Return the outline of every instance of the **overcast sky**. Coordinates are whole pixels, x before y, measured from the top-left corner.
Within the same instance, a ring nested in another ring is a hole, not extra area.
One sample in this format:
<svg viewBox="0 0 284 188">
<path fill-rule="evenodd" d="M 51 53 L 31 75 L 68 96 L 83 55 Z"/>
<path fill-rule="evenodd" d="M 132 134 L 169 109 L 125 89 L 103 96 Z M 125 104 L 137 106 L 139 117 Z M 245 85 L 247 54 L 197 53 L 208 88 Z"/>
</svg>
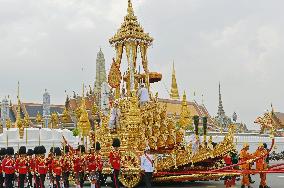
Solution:
<svg viewBox="0 0 284 188">
<path fill-rule="evenodd" d="M 151 71 L 160 71 L 163 75 L 163 81 L 153 86 L 153 90 L 158 91 L 161 97 L 168 98 L 171 80 L 172 62 L 175 61 L 178 85 L 180 93 L 185 90 L 188 96 L 189 100 L 193 100 L 193 93 L 196 92 L 196 100 L 201 103 L 201 95 L 204 94 L 204 103 L 212 116 L 216 116 L 218 103 L 218 82 L 221 81 L 224 108 L 227 115 L 231 116 L 235 110 L 240 120 L 248 124 L 250 128 L 256 127 L 253 122 L 257 115 L 262 114 L 273 103 L 275 110 L 284 112 L 283 98 L 284 94 L 284 79 L 282 75 L 284 68 L 284 25 L 283 0 L 165 0 L 133 0 L 135 13 L 146 31 L 155 39 L 153 46 L 149 50 L 149 62 Z M 110 68 L 111 59 L 116 55 L 107 41 L 116 31 L 120 25 L 126 12 L 127 0 L 0 0 L 0 91 L 0 98 L 10 95 L 14 104 L 16 100 L 17 80 L 21 82 L 21 97 L 24 102 L 41 102 L 43 92 L 46 87 L 51 94 L 51 101 L 55 104 L 63 104 L 65 99 L 65 90 L 71 95 L 73 90 L 80 93 L 82 81 L 93 86 L 95 75 L 95 59 L 100 46 L 105 54 L 107 70 Z M 80 70 L 84 66 L 84 73 Z"/>
</svg>

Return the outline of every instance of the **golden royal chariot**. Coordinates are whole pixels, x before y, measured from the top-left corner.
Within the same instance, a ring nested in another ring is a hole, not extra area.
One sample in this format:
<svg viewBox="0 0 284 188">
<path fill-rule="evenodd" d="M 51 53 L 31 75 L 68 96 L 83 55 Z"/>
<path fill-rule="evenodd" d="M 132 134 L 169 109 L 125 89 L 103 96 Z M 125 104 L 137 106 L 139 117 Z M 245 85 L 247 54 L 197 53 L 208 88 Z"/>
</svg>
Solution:
<svg viewBox="0 0 284 188">
<path fill-rule="evenodd" d="M 158 94 L 154 95 L 150 94 L 150 98 L 146 104 L 140 105 L 137 93 L 139 88 L 139 84 L 143 82 L 149 93 L 151 84 L 162 80 L 162 75 L 158 73 L 149 71 L 147 52 L 148 48 L 152 45 L 153 39 L 139 24 L 133 10 L 132 3 L 128 0 L 128 5 L 127 14 L 124 18 L 124 20 L 117 32 L 109 41 L 116 51 L 116 56 L 113 60 L 108 78 L 108 83 L 114 90 L 115 103 L 119 111 L 119 115 L 116 132 L 110 132 L 109 125 L 110 115 L 105 115 L 96 108 L 96 112 L 100 117 L 101 122 L 95 125 L 95 130 L 90 133 L 91 140 L 100 142 L 102 154 L 106 162 L 103 170 L 103 174 L 107 175 L 111 174 L 111 169 L 107 162 L 113 138 L 119 138 L 121 142 L 122 166 L 120 178 L 121 183 L 126 187 L 135 187 L 141 180 L 140 156 L 142 155 L 146 146 L 149 146 L 155 157 L 155 166 L 154 181 L 161 182 L 171 181 L 204 180 L 216 179 L 223 175 L 204 173 L 210 169 L 216 169 L 221 165 L 223 156 L 234 150 L 234 134 L 235 128 L 232 126 L 223 141 L 212 147 L 212 137 L 206 140 L 206 127 L 204 130 L 203 141 L 194 153 L 192 150 L 192 143 L 186 143 L 185 139 L 186 135 L 186 127 L 193 121 L 190 115 L 185 93 L 183 96 L 181 107 L 181 113 L 178 118 L 174 116 L 170 117 L 167 114 L 166 107 L 158 103 Z M 83 104 L 82 113 L 78 126 L 82 130 L 82 135 L 86 135 L 88 131 L 84 131 L 84 125 L 86 127 L 87 117 Z M 120 68 L 123 54 L 126 54 L 127 64 L 127 71 L 122 76 Z M 137 70 L 137 65 L 138 53 L 140 57 L 143 69 L 143 73 Z M 121 89 L 125 82 L 126 90 L 122 93 Z M 195 124 L 199 124 L 198 118 L 195 118 Z M 195 138 L 198 139 L 198 130 L 196 132 Z M 202 123 L 206 126 L 206 122 Z"/>
</svg>

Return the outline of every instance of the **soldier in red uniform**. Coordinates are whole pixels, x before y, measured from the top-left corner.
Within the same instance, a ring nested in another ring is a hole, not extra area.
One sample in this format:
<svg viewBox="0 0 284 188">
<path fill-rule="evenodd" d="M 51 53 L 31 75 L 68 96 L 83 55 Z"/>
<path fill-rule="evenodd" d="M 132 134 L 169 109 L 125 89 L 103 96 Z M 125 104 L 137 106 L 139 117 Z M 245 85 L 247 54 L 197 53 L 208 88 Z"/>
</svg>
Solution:
<svg viewBox="0 0 284 188">
<path fill-rule="evenodd" d="M 84 175 L 85 161 L 84 157 L 85 149 L 84 145 L 79 145 L 76 151 L 76 153 L 73 157 L 72 161 L 73 165 L 73 170 L 75 178 L 76 183 L 77 187 L 78 185 L 82 188 L 83 188 L 84 180 Z"/>
<path fill-rule="evenodd" d="M 32 149 L 28 149 L 27 153 L 27 157 L 28 171 L 28 187 L 32 187 L 33 184 L 32 183 L 33 176 L 35 165 L 35 159 L 33 157 L 33 153 L 34 153 Z"/>
<path fill-rule="evenodd" d="M 52 147 L 51 147 L 49 152 L 48 155 L 47 159 L 46 160 L 46 164 L 48 169 L 48 173 L 47 171 L 49 181 L 49 185 L 51 188 L 54 183 L 54 178 L 52 172 L 52 167 L 51 167 L 53 159 L 54 159 L 54 149 L 56 148 Z"/>
<path fill-rule="evenodd" d="M 113 175 L 112 179 L 113 181 L 113 185 L 115 188 L 119 188 L 119 182 L 118 178 L 120 171 L 120 164 L 121 158 L 119 149 L 120 145 L 120 140 L 118 138 L 114 138 L 113 140 L 113 144 L 112 145 L 114 149 L 110 153 L 109 157 L 109 161 L 113 170 Z"/>
<path fill-rule="evenodd" d="M 16 171 L 18 174 L 18 187 L 20 188 L 24 188 L 25 186 L 25 180 L 28 170 L 28 162 L 26 156 L 26 148 L 25 146 L 21 146 L 19 149 L 19 157 L 16 159 L 15 164 Z"/>
<path fill-rule="evenodd" d="M 66 145 L 63 149 L 63 155 L 61 159 L 62 170 L 62 174 L 64 183 L 64 187 L 67 188 L 69 188 L 69 179 L 71 168 L 71 162 L 70 164 L 71 155 L 69 155 L 69 147 L 67 146 Z"/>
<path fill-rule="evenodd" d="M 39 155 L 39 146 L 36 146 L 33 151 L 35 156 L 34 157 L 34 167 L 32 172 L 34 180 L 34 188 L 38 188 L 40 184 L 40 181 L 36 167 L 36 164 L 40 156 Z"/>
<path fill-rule="evenodd" d="M 51 165 L 53 177 L 55 177 L 55 186 L 53 187 L 57 188 L 61 188 L 61 179 L 62 175 L 61 158 L 61 151 L 59 147 L 56 147 L 54 150 L 55 157 L 54 157 L 52 162 Z"/>
<path fill-rule="evenodd" d="M 89 173 L 89 177 L 91 184 L 91 188 L 96 187 L 94 188 L 99 188 L 100 186 L 100 181 L 103 164 L 102 162 L 102 158 L 100 154 L 100 148 L 101 150 L 100 144 L 99 142 L 95 142 L 97 143 L 91 148 L 90 153 L 88 156 L 87 163 L 87 172 Z M 94 151 L 95 149 L 95 153 Z"/>
<path fill-rule="evenodd" d="M 99 188 L 101 187 L 102 174 L 103 164 L 102 157 L 100 153 L 100 151 L 101 147 L 99 142 L 96 142 L 95 149 L 95 157 L 96 163 L 97 179 L 97 186 L 96 188 L 98 187 Z"/>
<path fill-rule="evenodd" d="M 45 156 L 46 150 L 44 146 L 39 146 L 37 152 L 38 156 L 35 165 L 35 171 L 37 178 L 37 182 L 36 184 L 37 188 L 44 188 L 44 186 L 46 175 L 48 171 L 48 168 L 46 162 Z"/>
<path fill-rule="evenodd" d="M 97 181 L 96 174 L 96 163 L 94 149 L 96 148 L 92 147 L 91 146 L 90 153 L 91 154 L 87 155 L 87 169 L 86 173 L 88 174 L 90 183 L 91 183 L 91 188 L 95 187 L 96 181 Z"/>
<path fill-rule="evenodd" d="M 4 160 L 6 153 L 6 148 L 1 148 L 0 153 L 0 188 L 3 188 L 4 180 L 3 173 L 2 164 L 3 159 Z"/>
<path fill-rule="evenodd" d="M 7 154 L 6 158 L 2 161 L 2 170 L 4 171 L 5 175 L 5 187 L 8 188 L 14 188 L 13 183 L 15 172 L 15 162 L 13 158 L 12 157 L 14 154 L 14 149 L 12 147 L 8 147 L 7 150 Z"/>
</svg>

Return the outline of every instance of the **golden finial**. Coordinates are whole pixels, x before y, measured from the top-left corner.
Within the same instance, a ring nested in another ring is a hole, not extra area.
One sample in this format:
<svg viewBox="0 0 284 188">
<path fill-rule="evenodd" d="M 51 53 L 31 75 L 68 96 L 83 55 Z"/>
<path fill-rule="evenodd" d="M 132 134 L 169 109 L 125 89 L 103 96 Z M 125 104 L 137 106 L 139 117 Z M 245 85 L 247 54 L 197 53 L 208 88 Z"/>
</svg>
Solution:
<svg viewBox="0 0 284 188">
<path fill-rule="evenodd" d="M 173 63 L 172 78 L 171 91 L 170 98 L 175 100 L 179 100 L 180 99 L 178 89 L 176 78 L 175 68 L 174 65 L 174 61 Z"/>
<path fill-rule="evenodd" d="M 128 0 L 128 6 L 127 10 L 128 14 L 133 15 L 134 13 L 131 0 Z"/>
<path fill-rule="evenodd" d="M 36 122 L 38 125 L 43 123 L 43 120 L 41 115 L 38 110 L 36 118 Z"/>
<path fill-rule="evenodd" d="M 77 109 L 80 111 L 80 114 L 78 114 L 79 119 L 78 123 L 78 127 L 79 131 L 82 136 L 88 136 L 90 132 L 91 128 L 90 122 L 89 120 L 88 113 L 86 107 L 84 94 L 85 90 L 85 86 L 83 82 L 82 100 L 81 103 L 81 107 Z"/>
<path fill-rule="evenodd" d="M 181 128 L 186 129 L 187 127 L 188 126 L 192 124 L 190 116 L 190 113 L 187 102 L 185 90 L 184 92 L 181 107 L 181 111 L 180 115 L 179 124 L 181 127 Z"/>
</svg>

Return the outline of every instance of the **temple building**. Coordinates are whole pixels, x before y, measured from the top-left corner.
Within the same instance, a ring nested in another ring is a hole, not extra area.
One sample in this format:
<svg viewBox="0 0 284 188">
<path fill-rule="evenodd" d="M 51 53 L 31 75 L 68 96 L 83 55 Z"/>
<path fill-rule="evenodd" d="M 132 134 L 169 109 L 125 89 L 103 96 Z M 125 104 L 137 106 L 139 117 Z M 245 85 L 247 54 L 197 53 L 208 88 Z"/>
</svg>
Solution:
<svg viewBox="0 0 284 188">
<path fill-rule="evenodd" d="M 1 127 L 5 128 L 22 127 L 48 127 L 52 121 L 52 115 L 55 116 L 55 115 L 59 117 L 63 111 L 64 105 L 50 105 L 50 96 L 46 89 L 43 95 L 43 100 L 42 104 L 36 103 L 25 103 L 20 100 L 19 91 L 19 87 L 18 85 L 17 104 L 12 104 L 11 99 L 9 103 L 6 97 L 2 100 L 1 105 L 1 117 L 0 115 L 1 123 Z"/>
</svg>

